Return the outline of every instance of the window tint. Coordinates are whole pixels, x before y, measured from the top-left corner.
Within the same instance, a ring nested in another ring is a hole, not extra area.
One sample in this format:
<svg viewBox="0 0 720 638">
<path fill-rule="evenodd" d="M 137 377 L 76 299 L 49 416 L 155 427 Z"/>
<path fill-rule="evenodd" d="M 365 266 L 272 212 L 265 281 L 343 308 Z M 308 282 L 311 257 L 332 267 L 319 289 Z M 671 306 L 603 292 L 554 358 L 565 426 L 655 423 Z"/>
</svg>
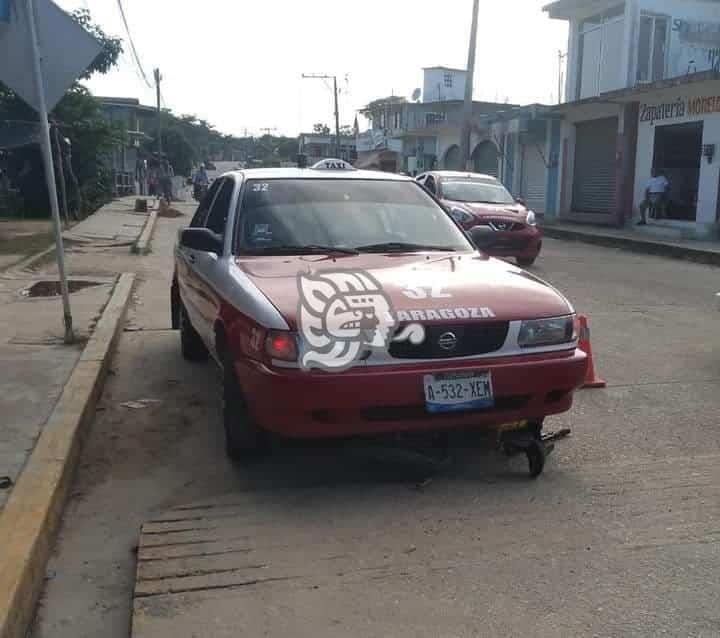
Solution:
<svg viewBox="0 0 720 638">
<path fill-rule="evenodd" d="M 207 228 L 220 235 L 224 235 L 229 213 L 230 206 L 234 188 L 234 179 L 225 177 L 222 181 L 218 195 L 212 205 L 206 224 Z"/>
<path fill-rule="evenodd" d="M 460 202 L 502 204 L 514 204 L 514 199 L 500 182 L 493 180 L 443 180 L 443 197 L 448 200 Z"/>
<path fill-rule="evenodd" d="M 204 227 L 207 219 L 210 206 L 217 191 L 220 183 L 216 181 L 208 190 L 202 200 L 190 224 L 190 227 L 195 228 Z"/>
<path fill-rule="evenodd" d="M 466 250 L 470 248 L 465 238 L 449 219 L 446 213 L 415 183 L 401 181 L 318 179 L 277 179 L 264 182 L 252 179 L 246 185 L 242 205 L 242 224 L 239 251 L 253 253 L 316 245 L 351 248 L 390 242 L 448 246 L 454 250 Z"/>
<path fill-rule="evenodd" d="M 428 176 L 425 182 L 425 186 L 431 193 L 436 194 L 437 192 L 436 183 L 435 185 L 435 180 L 432 176 Z"/>
</svg>

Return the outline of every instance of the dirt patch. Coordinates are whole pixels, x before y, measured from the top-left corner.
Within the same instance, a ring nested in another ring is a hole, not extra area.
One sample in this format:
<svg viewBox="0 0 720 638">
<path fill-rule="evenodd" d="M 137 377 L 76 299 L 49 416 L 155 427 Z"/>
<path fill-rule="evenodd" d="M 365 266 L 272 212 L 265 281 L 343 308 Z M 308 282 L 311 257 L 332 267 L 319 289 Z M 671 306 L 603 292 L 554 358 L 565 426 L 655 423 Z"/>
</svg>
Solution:
<svg viewBox="0 0 720 638">
<path fill-rule="evenodd" d="M 21 291 L 21 295 L 28 298 L 49 297 L 60 296 L 61 292 L 60 281 L 41 281 Z M 68 288 L 70 293 L 77 292 L 86 288 L 103 285 L 103 282 L 75 280 L 68 280 Z"/>
<path fill-rule="evenodd" d="M 185 216 L 185 214 L 173 208 L 168 208 L 166 209 L 162 209 L 158 211 L 158 217 L 167 218 L 176 218 Z"/>
<path fill-rule="evenodd" d="M 30 232 L 22 232 L 20 233 L 0 233 L 0 255 L 14 254 L 19 255 L 29 255 L 43 251 L 53 243 L 55 235 L 51 232 L 34 233 Z"/>
</svg>

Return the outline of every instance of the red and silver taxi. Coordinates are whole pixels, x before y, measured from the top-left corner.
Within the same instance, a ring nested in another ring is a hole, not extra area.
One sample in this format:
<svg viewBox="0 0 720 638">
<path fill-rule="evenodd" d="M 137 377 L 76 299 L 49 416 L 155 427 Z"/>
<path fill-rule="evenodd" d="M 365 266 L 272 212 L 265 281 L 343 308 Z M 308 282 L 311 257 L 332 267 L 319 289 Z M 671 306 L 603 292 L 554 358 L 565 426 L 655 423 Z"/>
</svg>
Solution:
<svg viewBox="0 0 720 638">
<path fill-rule="evenodd" d="M 586 373 L 586 355 L 578 349 L 574 307 L 556 289 L 528 272 L 478 251 L 460 225 L 413 178 L 358 170 L 336 160 L 306 169 L 252 169 L 227 173 L 215 181 L 189 224 L 179 235 L 171 293 L 173 326 L 179 329 L 182 353 L 190 361 L 212 357 L 222 366 L 227 447 L 230 457 L 241 457 L 258 450 L 267 431 L 291 437 L 345 437 L 424 430 L 441 431 L 456 428 L 494 428 L 509 423 L 525 423 L 539 435 L 544 417 L 567 411 Z"/>
<path fill-rule="evenodd" d="M 518 264 L 524 267 L 531 266 L 540 254 L 542 243 L 542 232 L 538 227 L 535 213 L 522 202 L 514 199 L 501 182 L 492 176 L 474 173 L 447 171 L 434 171 L 418 175 L 416 180 L 435 196 L 441 200 L 461 226 L 470 233 L 476 245 L 489 255 L 515 258 Z"/>
</svg>

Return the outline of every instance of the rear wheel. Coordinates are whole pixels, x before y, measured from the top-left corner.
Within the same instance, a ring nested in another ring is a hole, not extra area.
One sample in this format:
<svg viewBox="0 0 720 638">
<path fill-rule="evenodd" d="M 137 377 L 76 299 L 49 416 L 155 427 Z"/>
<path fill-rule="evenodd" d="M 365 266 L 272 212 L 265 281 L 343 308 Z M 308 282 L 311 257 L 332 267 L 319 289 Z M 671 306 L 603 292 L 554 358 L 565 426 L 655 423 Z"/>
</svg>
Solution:
<svg viewBox="0 0 720 638">
<path fill-rule="evenodd" d="M 173 330 L 178 330 L 180 327 L 180 322 L 181 304 L 178 284 L 175 279 L 172 284 L 170 293 L 171 297 L 171 306 L 170 310 L 171 318 L 171 326 Z"/>
<path fill-rule="evenodd" d="M 191 361 L 205 361 L 208 357 L 208 351 L 200 336 L 193 327 L 188 317 L 187 312 L 181 302 L 179 308 L 179 323 L 181 347 L 181 353 L 184 359 Z"/>
<path fill-rule="evenodd" d="M 226 355 L 223 364 L 223 416 L 226 441 L 226 452 L 229 458 L 235 461 L 244 461 L 259 457 L 268 450 L 268 442 L 265 432 L 255 423 L 238 383 L 230 358 Z"/>
</svg>

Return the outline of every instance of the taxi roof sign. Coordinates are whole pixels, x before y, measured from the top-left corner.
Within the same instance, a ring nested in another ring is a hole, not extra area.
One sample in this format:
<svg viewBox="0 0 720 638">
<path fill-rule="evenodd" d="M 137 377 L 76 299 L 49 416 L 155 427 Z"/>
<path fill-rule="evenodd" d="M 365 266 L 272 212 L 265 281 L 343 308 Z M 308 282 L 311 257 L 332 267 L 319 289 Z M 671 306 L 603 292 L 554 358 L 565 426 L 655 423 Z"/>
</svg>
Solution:
<svg viewBox="0 0 720 638">
<path fill-rule="evenodd" d="M 356 170 L 351 164 L 341 159 L 327 158 L 329 159 L 323 159 L 312 166 L 312 170 L 348 170 L 352 171 Z"/>
</svg>

